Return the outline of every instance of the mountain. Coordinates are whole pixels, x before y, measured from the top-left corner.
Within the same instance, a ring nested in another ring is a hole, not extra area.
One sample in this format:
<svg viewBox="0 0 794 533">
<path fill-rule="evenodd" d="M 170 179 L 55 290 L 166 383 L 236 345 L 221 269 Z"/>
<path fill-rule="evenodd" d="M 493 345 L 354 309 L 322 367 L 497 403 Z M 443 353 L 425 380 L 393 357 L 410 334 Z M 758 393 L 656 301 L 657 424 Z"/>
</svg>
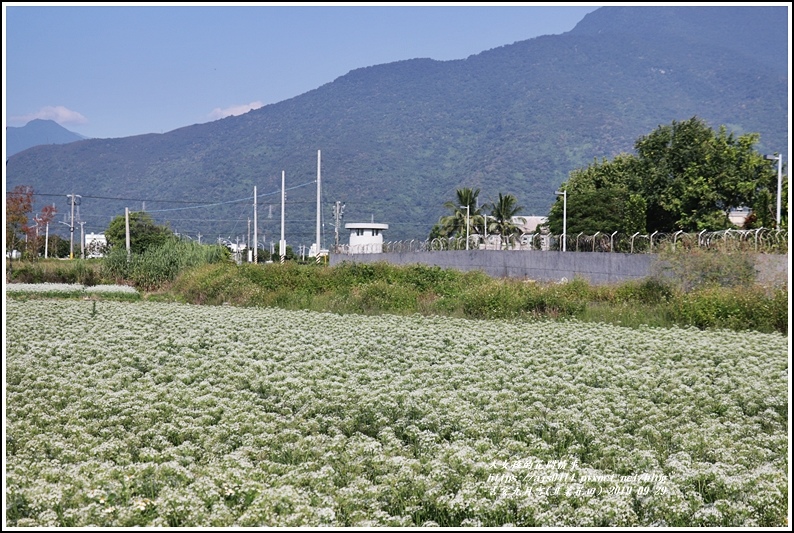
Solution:
<svg viewBox="0 0 794 533">
<path fill-rule="evenodd" d="M 64 128 L 55 122 L 51 120 L 34 119 L 21 127 L 6 127 L 6 148 L 7 158 L 28 148 L 39 145 L 64 144 L 86 139 L 85 137 Z"/>
<path fill-rule="evenodd" d="M 295 247 L 315 240 L 317 150 L 322 150 L 323 246 L 333 242 L 332 205 L 336 200 L 346 202 L 344 222 L 388 222 L 385 240 L 424 239 L 444 211 L 442 206 L 461 187 L 481 188 L 480 201 L 494 201 L 500 192 L 516 195 L 525 215 L 547 215 L 555 191 L 573 169 L 632 150 L 635 140 L 661 126 L 698 116 L 716 129 L 723 124 L 736 133 L 760 133 L 759 150 L 770 154 L 788 146 L 788 32 L 786 7 L 725 7 L 603 7 L 587 15 L 572 31 L 513 43 L 459 60 L 412 59 L 356 69 L 308 93 L 240 115 L 157 134 L 35 147 L 10 157 L 7 164 L 8 187 L 23 183 L 44 194 L 81 194 L 86 231 L 103 231 L 113 216 L 145 207 L 159 223 L 168 222 L 175 231 L 208 239 L 246 237 L 248 218 L 253 218 L 253 187 L 259 193 L 259 235 L 267 242 L 279 242 L 281 171 L 286 171 L 286 242 Z M 65 195 L 59 209 L 67 209 Z M 195 208 L 197 202 L 214 205 Z"/>
</svg>

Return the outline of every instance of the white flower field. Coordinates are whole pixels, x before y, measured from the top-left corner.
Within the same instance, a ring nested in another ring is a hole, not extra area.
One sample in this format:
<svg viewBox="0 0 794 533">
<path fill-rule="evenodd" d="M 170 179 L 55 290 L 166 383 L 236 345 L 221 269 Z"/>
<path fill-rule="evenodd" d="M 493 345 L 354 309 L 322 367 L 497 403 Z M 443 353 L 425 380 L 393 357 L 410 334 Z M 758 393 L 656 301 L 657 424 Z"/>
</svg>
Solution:
<svg viewBox="0 0 794 533">
<path fill-rule="evenodd" d="M 6 298 L 6 526 L 504 526 L 786 526 L 788 511 L 788 338 L 780 334 L 621 327 L 574 322 L 478 321 L 437 317 L 359 316 L 281 310 L 133 302 Z"/>
<path fill-rule="evenodd" d="M 85 286 L 81 284 L 73 283 L 12 283 L 5 286 L 5 293 L 77 293 L 96 294 L 101 293 L 108 294 L 112 293 L 133 294 L 137 294 L 137 290 L 134 287 L 122 285 L 105 285 Z"/>
</svg>

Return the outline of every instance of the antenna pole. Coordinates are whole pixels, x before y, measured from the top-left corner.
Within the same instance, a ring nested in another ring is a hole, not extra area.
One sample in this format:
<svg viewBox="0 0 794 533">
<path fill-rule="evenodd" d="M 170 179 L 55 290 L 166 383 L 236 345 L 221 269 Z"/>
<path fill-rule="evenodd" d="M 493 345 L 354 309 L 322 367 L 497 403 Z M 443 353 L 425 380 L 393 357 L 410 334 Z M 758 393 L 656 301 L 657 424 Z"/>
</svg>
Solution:
<svg viewBox="0 0 794 533">
<path fill-rule="evenodd" d="M 253 255 L 253 259 L 254 263 L 258 263 L 258 248 L 257 241 L 258 243 L 257 224 L 257 188 L 258 187 L 254 186 L 254 201 L 253 205 L 254 209 L 254 219 L 253 240 L 254 244 Z"/>
<path fill-rule="evenodd" d="M 282 184 L 281 207 L 281 238 L 279 242 L 279 248 L 280 262 L 283 263 L 285 262 L 286 249 L 285 234 L 285 171 L 282 171 Z"/>
<path fill-rule="evenodd" d="M 321 151 L 318 149 L 317 156 L 317 193 L 316 216 L 316 256 L 319 258 L 321 246 Z"/>
</svg>

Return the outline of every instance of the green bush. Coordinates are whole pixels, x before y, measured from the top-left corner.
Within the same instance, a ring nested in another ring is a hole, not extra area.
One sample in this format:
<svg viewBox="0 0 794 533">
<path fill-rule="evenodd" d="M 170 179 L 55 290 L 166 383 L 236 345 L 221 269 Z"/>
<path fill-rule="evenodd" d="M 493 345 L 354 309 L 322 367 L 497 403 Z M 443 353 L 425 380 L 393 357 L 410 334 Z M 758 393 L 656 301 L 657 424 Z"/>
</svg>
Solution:
<svg viewBox="0 0 794 533">
<path fill-rule="evenodd" d="M 262 298 L 263 289 L 252 282 L 241 277 L 237 266 L 228 262 L 218 264 L 205 264 L 182 273 L 176 280 L 171 289 L 172 293 L 178 295 L 179 299 L 183 301 L 199 304 L 218 305 L 224 303 L 233 303 L 241 305 L 262 305 L 266 303 Z"/>
<path fill-rule="evenodd" d="M 116 282 L 131 281 L 136 287 L 147 290 L 157 289 L 165 283 L 173 281 L 181 271 L 188 268 L 210 263 L 229 261 L 229 252 L 225 247 L 214 245 L 202 245 L 189 241 L 181 241 L 169 240 L 165 244 L 149 248 L 141 254 L 132 254 L 128 256 L 126 250 L 118 247 L 111 250 L 102 262 L 102 275 Z"/>
<path fill-rule="evenodd" d="M 575 277 L 573 280 L 556 285 L 553 290 L 557 296 L 567 299 L 583 302 L 594 299 L 595 293 L 594 288 L 584 279 L 580 277 Z"/>
<path fill-rule="evenodd" d="M 565 289 L 552 286 L 541 286 L 513 280 L 493 280 L 489 283 L 473 287 L 461 295 L 464 315 L 474 318 L 511 318 L 523 315 L 556 317 L 573 316 L 584 309 L 584 302 L 565 294 Z"/>
<path fill-rule="evenodd" d="M 788 291 L 783 289 L 776 289 L 772 299 L 772 319 L 774 326 L 774 330 L 782 333 L 788 335 L 789 317 L 789 311 L 790 307 L 789 302 Z"/>
<path fill-rule="evenodd" d="M 10 274 L 10 280 L 14 282 L 23 283 L 77 283 L 89 286 L 97 285 L 102 280 L 95 260 L 74 259 L 67 261 L 56 260 L 18 263 Z"/>
<path fill-rule="evenodd" d="M 176 298 L 195 303 L 251 305 L 348 313 L 416 313 L 475 318 L 574 317 L 584 320 L 617 323 L 631 327 L 683 325 L 787 332 L 788 311 L 787 290 L 782 289 L 771 295 L 756 286 L 710 287 L 684 292 L 663 278 L 652 278 L 615 285 L 592 286 L 580 278 L 564 284 L 526 282 L 512 279 L 494 279 L 481 272 L 461 272 L 434 267 L 389 265 L 385 263 L 365 264 L 343 264 L 333 267 L 290 263 L 261 265 L 224 263 L 208 265 L 184 271 L 170 289 Z"/>
<path fill-rule="evenodd" d="M 659 260 L 654 266 L 654 277 L 662 279 L 673 285 L 677 288 L 686 292 L 700 288 L 717 286 L 724 287 L 749 286 L 754 282 L 756 274 L 751 256 L 745 253 L 733 253 L 701 248 L 685 249 L 675 250 L 666 249 L 659 254 Z"/>
<path fill-rule="evenodd" d="M 619 302 L 633 302 L 647 304 L 660 304 L 669 301 L 673 296 L 674 292 L 671 284 L 661 279 L 652 277 L 637 281 L 631 281 L 620 285 L 615 291 L 615 300 Z"/>
<path fill-rule="evenodd" d="M 404 314 L 417 312 L 417 304 L 419 293 L 416 289 L 404 284 L 394 284 L 384 280 L 378 280 L 359 286 L 351 292 L 351 304 L 364 313 L 393 313 Z"/>
<path fill-rule="evenodd" d="M 44 272 L 40 265 L 33 263 L 24 263 L 20 262 L 15 265 L 8 275 L 9 281 L 20 283 L 44 283 L 48 281 L 55 282 L 45 279 Z"/>
<path fill-rule="evenodd" d="M 515 291 L 509 290 L 506 282 L 487 285 L 476 286 L 465 292 L 462 296 L 462 306 L 464 314 L 469 317 L 476 318 L 504 318 L 514 316 L 518 305 L 519 299 Z"/>
<path fill-rule="evenodd" d="M 700 290 L 682 294 L 671 302 L 669 309 L 670 316 L 676 323 L 695 326 L 699 328 L 722 328 L 736 330 L 754 330 L 764 332 L 777 331 L 788 334 L 788 316 L 787 291 L 780 291 L 772 298 L 767 297 L 762 289 L 751 287 L 732 288 L 718 287 L 709 287 Z"/>
</svg>

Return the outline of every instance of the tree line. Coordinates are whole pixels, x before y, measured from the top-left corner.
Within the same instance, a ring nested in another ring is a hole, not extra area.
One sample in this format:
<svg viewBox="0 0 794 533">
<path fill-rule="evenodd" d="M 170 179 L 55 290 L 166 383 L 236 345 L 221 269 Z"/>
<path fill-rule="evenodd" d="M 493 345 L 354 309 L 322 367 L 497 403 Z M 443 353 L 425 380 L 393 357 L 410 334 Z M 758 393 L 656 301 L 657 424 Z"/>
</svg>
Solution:
<svg viewBox="0 0 794 533">
<path fill-rule="evenodd" d="M 620 154 L 611 160 L 595 161 L 586 168 L 574 170 L 561 188 L 567 191 L 567 232 L 572 233 L 618 232 L 627 233 L 716 231 L 735 227 L 728 217 L 731 211 L 738 208 L 750 208 L 751 213 L 744 222 L 744 228 L 776 227 L 777 167 L 755 150 L 760 135 L 753 133 L 736 136 L 723 125 L 716 131 L 710 128 L 700 118 L 694 117 L 688 120 L 660 126 L 651 133 L 638 139 L 634 146 L 636 154 Z M 548 223 L 551 233 L 562 233 L 563 201 L 558 199 L 549 212 Z M 781 207 L 781 227 L 787 227 L 787 201 Z M 786 183 L 781 198 L 787 198 Z"/>
<path fill-rule="evenodd" d="M 521 231 L 514 218 L 524 208 L 518 204 L 516 197 L 511 194 L 499 193 L 497 201 L 479 206 L 479 197 L 480 189 L 463 188 L 456 191 L 456 201 L 449 201 L 444 203 L 444 207 L 450 210 L 450 214 L 440 218 L 438 223 L 432 228 L 429 239 L 446 238 L 457 236 L 497 234 L 501 237 L 502 245 L 506 245 L 511 236 L 521 235 Z"/>
<path fill-rule="evenodd" d="M 560 189 L 566 192 L 567 207 L 560 195 L 550 209 L 546 226 L 552 234 L 562 234 L 564 214 L 568 233 L 635 233 L 716 231 L 735 227 L 728 216 L 736 208 L 750 208 L 750 213 L 743 223 L 746 229 L 776 227 L 778 177 L 775 165 L 753 148 L 760 141 L 757 133 L 735 135 L 722 126 L 716 131 L 696 116 L 688 120 L 664 125 L 634 142 L 635 154 L 622 153 L 610 160 L 595 161 L 586 167 L 572 171 Z M 476 205 L 480 189 L 461 188 L 456 191 L 457 198 L 443 205 L 452 212 L 441 217 L 431 232 L 430 239 L 466 236 L 466 206 L 469 210 L 468 232 L 477 234 L 500 233 L 504 242 L 521 231 L 511 220 L 522 209 L 513 195 L 500 193 L 498 201 L 484 207 L 490 212 L 485 225 L 485 212 Z M 784 177 L 782 186 L 780 228 L 788 228 L 788 182 Z"/>
<path fill-rule="evenodd" d="M 635 154 L 622 153 L 610 160 L 596 160 L 587 167 L 573 170 L 561 187 L 567 195 L 566 221 L 568 233 L 637 233 L 718 230 L 734 227 L 728 216 L 734 208 L 750 207 L 750 214 L 743 223 L 745 228 L 776 227 L 778 178 L 776 166 L 754 149 L 760 138 L 757 133 L 735 135 L 722 126 L 715 132 L 696 116 L 688 120 L 664 125 L 634 142 Z M 523 208 L 513 194 L 499 193 L 496 201 L 479 205 L 480 189 L 464 187 L 456 190 L 456 198 L 443 204 L 448 214 L 441 216 L 430 232 L 429 239 L 472 236 L 499 235 L 503 246 L 521 233 L 516 217 Z M 62 257 L 69 254 L 70 242 L 52 234 L 45 245 L 42 229 L 52 222 L 56 213 L 55 206 L 46 206 L 31 220 L 33 188 L 19 185 L 6 195 L 6 251 L 19 250 L 29 258 L 40 257 L 49 246 L 49 256 Z M 134 254 L 176 237 L 167 226 L 159 226 L 145 212 L 132 212 L 130 216 L 131 249 Z M 105 234 L 109 246 L 126 246 L 126 231 L 124 215 L 112 220 Z M 561 234 L 563 227 L 563 201 L 559 197 L 549 210 L 547 228 L 552 234 Z M 784 179 L 781 194 L 781 229 L 788 226 L 788 182 Z"/>
</svg>

